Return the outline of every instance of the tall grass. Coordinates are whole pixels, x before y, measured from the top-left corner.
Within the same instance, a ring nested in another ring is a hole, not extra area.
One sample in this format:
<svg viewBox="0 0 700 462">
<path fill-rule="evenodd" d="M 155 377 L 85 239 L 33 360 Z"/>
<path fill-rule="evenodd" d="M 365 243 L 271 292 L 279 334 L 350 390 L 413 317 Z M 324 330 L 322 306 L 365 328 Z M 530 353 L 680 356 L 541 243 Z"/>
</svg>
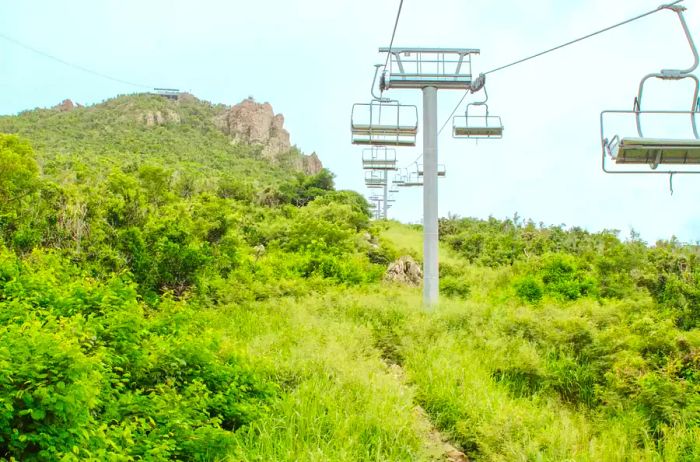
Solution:
<svg viewBox="0 0 700 462">
<path fill-rule="evenodd" d="M 428 460 L 415 413 L 412 393 L 393 377 L 373 342 L 373 336 L 366 326 L 343 319 L 335 319 L 321 314 L 326 310 L 327 299 L 309 298 L 298 301 L 288 300 L 258 304 L 251 307 L 231 307 L 224 313 L 226 337 L 221 346 L 223 350 L 245 351 L 247 355 L 265 365 L 272 379 L 282 387 L 282 392 L 265 417 L 237 434 L 238 448 L 231 460 L 298 461 L 405 461 Z"/>
</svg>

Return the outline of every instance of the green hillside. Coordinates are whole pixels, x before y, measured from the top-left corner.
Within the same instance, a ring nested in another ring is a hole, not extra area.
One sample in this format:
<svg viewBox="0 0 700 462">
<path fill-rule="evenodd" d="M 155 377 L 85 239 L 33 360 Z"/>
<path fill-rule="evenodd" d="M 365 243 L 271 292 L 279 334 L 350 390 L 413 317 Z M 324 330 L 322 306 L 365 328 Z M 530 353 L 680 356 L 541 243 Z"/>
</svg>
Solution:
<svg viewBox="0 0 700 462">
<path fill-rule="evenodd" d="M 672 240 L 649 245 L 632 236 L 622 241 L 615 232 L 591 233 L 577 228 L 547 227 L 518 219 L 441 219 L 441 305 L 432 313 L 421 308 L 421 289 L 382 281 L 388 263 L 407 254 L 421 262 L 421 227 L 369 220 L 368 203 L 356 192 L 334 190 L 332 173 L 289 173 L 299 152 L 295 148 L 274 163 L 261 159 L 259 147 L 233 143 L 212 122 L 225 108 L 188 97 L 176 102 L 153 95 L 130 95 L 74 110 L 42 109 L 0 118 L 0 460 L 74 461 L 189 460 L 216 461 L 555 461 L 700 460 L 700 266 L 697 249 Z M 148 124 L 148 115 L 160 112 L 162 123 Z"/>
<path fill-rule="evenodd" d="M 216 127 L 214 119 L 226 109 L 223 105 L 214 105 L 189 95 L 173 100 L 156 95 L 140 94 L 118 97 L 90 107 L 80 107 L 67 111 L 56 109 L 40 109 L 24 112 L 16 116 L 0 116 L 0 132 L 17 134 L 30 140 L 45 175 L 57 180 L 76 177 L 87 172 L 98 178 L 114 169 L 132 169 L 144 164 L 162 164 L 178 172 L 178 180 L 183 187 L 189 182 L 193 192 L 211 188 L 211 178 L 233 178 L 243 181 L 258 181 L 268 184 L 273 184 L 286 177 L 284 163 L 274 166 L 257 158 L 261 148 L 242 144 L 232 144 L 229 138 Z M 147 117 L 156 114 L 161 114 L 164 122 L 148 126 Z M 299 151 L 291 150 L 289 158 L 300 155 Z"/>
</svg>

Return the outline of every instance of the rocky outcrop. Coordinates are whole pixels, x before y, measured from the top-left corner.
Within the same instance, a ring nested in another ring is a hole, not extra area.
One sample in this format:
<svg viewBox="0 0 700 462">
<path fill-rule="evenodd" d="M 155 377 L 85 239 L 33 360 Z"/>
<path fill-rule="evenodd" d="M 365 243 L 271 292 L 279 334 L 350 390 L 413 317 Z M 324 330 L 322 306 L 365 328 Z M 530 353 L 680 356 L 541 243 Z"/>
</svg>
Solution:
<svg viewBox="0 0 700 462">
<path fill-rule="evenodd" d="M 385 281 L 397 283 L 412 286 L 418 286 L 421 284 L 423 276 L 421 267 L 411 256 L 402 256 L 397 260 L 390 264 L 384 276 Z"/>
<path fill-rule="evenodd" d="M 307 174 L 311 175 L 319 173 L 323 169 L 323 165 L 315 152 L 309 155 L 304 155 L 302 158 L 302 171 Z"/>
<path fill-rule="evenodd" d="M 308 175 L 314 175 L 320 172 L 324 168 L 316 153 L 306 155 L 299 153 L 295 158 L 293 154 L 290 159 L 288 156 L 286 160 L 286 165 L 289 165 L 293 170 L 302 172 Z M 273 159 L 275 162 L 277 159 Z"/>
<path fill-rule="evenodd" d="M 69 99 L 65 99 L 59 104 L 52 108 L 60 112 L 68 112 L 80 106 L 73 103 L 73 101 Z"/>
<path fill-rule="evenodd" d="M 158 125 L 163 125 L 168 123 L 172 123 L 179 124 L 181 119 L 178 113 L 174 111 L 167 110 L 165 111 L 149 111 L 144 113 L 140 115 L 140 119 L 144 122 L 147 127 L 150 127 Z"/>
<path fill-rule="evenodd" d="M 280 114 L 275 115 L 269 103 L 257 103 L 252 98 L 248 98 L 223 113 L 216 121 L 217 125 L 225 133 L 231 137 L 234 142 L 243 142 L 262 146 L 262 156 L 271 160 L 277 159 L 279 155 L 288 152 L 291 148 L 289 133 L 284 128 L 284 116 Z"/>
<path fill-rule="evenodd" d="M 280 162 L 282 158 L 286 157 L 285 162 L 289 162 L 287 155 L 292 148 L 289 132 L 284 128 L 284 116 L 280 114 L 275 114 L 272 107 L 269 103 L 257 103 L 251 96 L 240 103 L 229 108 L 216 118 L 215 123 L 222 131 L 230 137 L 233 143 L 244 143 L 262 146 L 261 155 L 262 157 L 273 162 Z M 304 172 L 308 174 L 316 174 L 322 170 L 323 166 L 317 155 L 314 153 L 310 155 L 300 155 L 298 159 L 293 159 L 291 165 L 295 170 Z"/>
</svg>

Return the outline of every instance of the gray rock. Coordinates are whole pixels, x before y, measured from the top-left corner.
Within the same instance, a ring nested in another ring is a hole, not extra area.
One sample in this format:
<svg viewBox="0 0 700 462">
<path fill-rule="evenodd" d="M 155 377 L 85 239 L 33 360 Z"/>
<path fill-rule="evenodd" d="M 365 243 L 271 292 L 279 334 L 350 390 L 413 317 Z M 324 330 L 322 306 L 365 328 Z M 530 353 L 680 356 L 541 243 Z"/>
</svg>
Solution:
<svg viewBox="0 0 700 462">
<path fill-rule="evenodd" d="M 384 276 L 384 280 L 390 282 L 413 286 L 418 286 L 421 284 L 423 276 L 422 270 L 419 264 L 410 256 L 402 256 L 394 262 L 390 264 Z"/>
</svg>

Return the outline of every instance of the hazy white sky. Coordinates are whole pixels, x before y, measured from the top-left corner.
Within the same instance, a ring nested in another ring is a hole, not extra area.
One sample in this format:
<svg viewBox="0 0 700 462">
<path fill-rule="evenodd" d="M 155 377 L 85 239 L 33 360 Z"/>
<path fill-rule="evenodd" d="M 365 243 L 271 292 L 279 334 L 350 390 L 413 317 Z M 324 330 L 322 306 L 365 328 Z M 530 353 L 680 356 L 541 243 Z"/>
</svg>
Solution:
<svg viewBox="0 0 700 462">
<path fill-rule="evenodd" d="M 0 1 L 0 32 L 69 61 L 122 79 L 151 86 L 181 88 L 209 101 L 234 104 L 251 95 L 284 114 L 293 142 L 306 152 L 317 151 L 325 165 L 337 175 L 336 186 L 365 192 L 360 159 L 362 149 L 350 144 L 349 119 L 352 102 L 368 102 L 373 66 L 382 60 L 376 48 L 388 45 L 398 0 L 309 1 L 226 1 L 44 0 Z M 549 224 L 620 229 L 625 236 L 632 227 L 650 241 L 675 235 L 686 241 L 700 240 L 700 176 L 675 176 L 675 194 L 670 196 L 667 175 L 610 176 L 601 172 L 598 116 L 602 109 L 630 109 L 642 75 L 664 68 L 685 68 L 693 61 L 675 14 L 663 11 L 617 30 L 493 75 L 487 81 L 492 113 L 501 116 L 506 129 L 503 141 L 454 140 L 446 128 L 439 142 L 440 162 L 447 165 L 447 177 L 440 181 L 440 214 L 485 217 L 521 216 Z M 474 72 L 488 70 L 655 8 L 659 0 L 534 0 L 528 1 L 406 0 L 394 44 L 401 46 L 432 46 L 481 48 L 481 55 L 474 59 Z M 66 97 L 87 104 L 141 89 L 102 79 L 41 57 L 0 39 L 0 113 L 7 114 L 30 108 L 54 105 Z M 648 89 L 650 107 L 687 110 L 693 90 L 684 83 L 652 83 Z M 390 215 L 403 221 L 421 221 L 421 190 L 402 190 Z M 439 123 L 443 123 L 462 93 L 442 90 L 439 95 Z M 687 20 L 692 31 L 700 31 L 700 3 L 687 0 Z M 388 95 L 407 103 L 421 105 L 419 91 L 394 90 Z M 410 164 L 420 152 L 420 147 L 398 149 L 400 164 Z"/>
</svg>

